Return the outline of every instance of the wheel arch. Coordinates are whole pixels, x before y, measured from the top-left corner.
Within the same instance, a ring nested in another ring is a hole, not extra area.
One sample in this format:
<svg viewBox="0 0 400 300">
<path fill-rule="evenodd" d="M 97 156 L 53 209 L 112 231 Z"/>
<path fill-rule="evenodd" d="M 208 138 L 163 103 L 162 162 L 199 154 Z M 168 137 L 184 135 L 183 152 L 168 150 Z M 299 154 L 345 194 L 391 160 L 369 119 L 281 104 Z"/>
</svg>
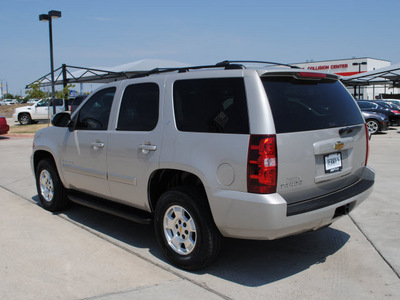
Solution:
<svg viewBox="0 0 400 300">
<path fill-rule="evenodd" d="M 174 169 L 161 169 L 154 171 L 150 177 L 148 186 L 149 204 L 152 211 L 154 212 L 157 202 L 161 195 L 168 190 L 175 187 L 184 186 L 192 186 L 198 188 L 204 195 L 207 200 L 207 204 L 209 207 L 208 199 L 206 195 L 205 187 L 203 183 L 199 177 L 192 173 L 186 171 Z"/>
<path fill-rule="evenodd" d="M 31 113 L 28 111 L 20 111 L 22 112 L 18 112 L 18 113 L 17 117 L 18 121 L 21 115 L 26 115 L 24 114 L 29 115 L 30 119 L 33 120 L 32 117 Z"/>
<path fill-rule="evenodd" d="M 37 167 L 40 161 L 46 159 L 50 160 L 57 168 L 57 165 L 54 156 L 48 151 L 42 150 L 38 150 L 34 152 L 33 156 L 32 165 L 34 173 L 36 173 Z"/>
</svg>

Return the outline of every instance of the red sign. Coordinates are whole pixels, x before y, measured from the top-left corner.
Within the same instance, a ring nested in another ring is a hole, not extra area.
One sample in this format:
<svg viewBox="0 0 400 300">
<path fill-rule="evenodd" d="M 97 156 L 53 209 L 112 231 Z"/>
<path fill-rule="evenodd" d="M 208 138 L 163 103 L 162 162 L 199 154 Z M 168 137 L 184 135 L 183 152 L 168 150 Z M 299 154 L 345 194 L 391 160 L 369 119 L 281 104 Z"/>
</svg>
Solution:
<svg viewBox="0 0 400 300">
<path fill-rule="evenodd" d="M 334 65 L 327 65 L 315 66 L 311 66 L 306 69 L 311 70 L 327 70 L 331 69 L 333 70 L 342 69 L 346 69 L 348 68 L 348 64 L 336 64 Z"/>
</svg>

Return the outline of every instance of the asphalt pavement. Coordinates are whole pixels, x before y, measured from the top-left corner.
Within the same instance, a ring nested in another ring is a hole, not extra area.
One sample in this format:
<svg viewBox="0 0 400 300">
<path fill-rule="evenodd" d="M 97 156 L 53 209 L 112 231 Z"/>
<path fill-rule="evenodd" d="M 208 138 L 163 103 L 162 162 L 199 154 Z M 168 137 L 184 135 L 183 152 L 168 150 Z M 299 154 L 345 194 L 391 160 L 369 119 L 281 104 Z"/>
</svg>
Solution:
<svg viewBox="0 0 400 300">
<path fill-rule="evenodd" d="M 327 229 L 273 241 L 254 241 L 225 239 L 220 255 L 213 265 L 203 271 L 191 273 L 176 269 L 165 260 L 157 246 L 152 226 L 140 225 L 75 204 L 62 214 L 53 214 L 40 207 L 29 161 L 33 138 L 24 136 L 0 136 L 0 299 L 90 299 L 113 300 L 138 299 L 337 299 L 400 299 L 400 197 L 397 190 L 400 179 L 399 169 L 400 128 L 392 128 L 388 132 L 372 136 L 370 143 L 370 154 L 369 165 L 376 170 L 376 181 L 374 191 L 370 197 L 348 216 L 344 217 Z"/>
</svg>

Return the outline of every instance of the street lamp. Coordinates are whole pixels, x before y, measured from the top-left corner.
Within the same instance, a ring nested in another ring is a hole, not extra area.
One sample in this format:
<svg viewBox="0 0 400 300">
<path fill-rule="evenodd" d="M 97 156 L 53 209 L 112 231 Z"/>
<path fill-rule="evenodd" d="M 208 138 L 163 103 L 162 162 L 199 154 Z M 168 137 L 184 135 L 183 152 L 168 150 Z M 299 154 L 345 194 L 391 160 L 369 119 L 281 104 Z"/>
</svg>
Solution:
<svg viewBox="0 0 400 300">
<path fill-rule="evenodd" d="M 355 62 L 351 64 L 354 66 L 358 65 L 359 66 L 359 70 L 358 73 L 361 73 L 361 65 L 367 65 L 367 62 L 366 61 L 362 62 Z M 359 86 L 359 99 L 361 99 L 361 86 Z"/>
<path fill-rule="evenodd" d="M 58 11 L 52 10 L 47 13 L 49 14 L 43 14 L 39 15 L 39 20 L 42 21 L 48 21 L 49 23 L 49 31 L 50 51 L 50 56 L 51 74 L 52 98 L 53 101 L 55 97 L 55 91 L 54 72 L 53 51 L 52 29 L 52 19 L 54 18 L 61 18 L 61 11 Z M 57 113 L 56 112 L 56 109 L 54 101 L 53 102 L 53 114 Z"/>
</svg>

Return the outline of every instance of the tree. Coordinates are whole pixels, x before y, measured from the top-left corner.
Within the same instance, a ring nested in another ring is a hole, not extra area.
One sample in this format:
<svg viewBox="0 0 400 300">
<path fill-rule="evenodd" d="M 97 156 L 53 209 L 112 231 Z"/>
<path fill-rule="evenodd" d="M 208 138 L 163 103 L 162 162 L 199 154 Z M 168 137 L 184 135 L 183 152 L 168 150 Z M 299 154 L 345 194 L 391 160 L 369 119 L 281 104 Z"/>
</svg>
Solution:
<svg viewBox="0 0 400 300">
<path fill-rule="evenodd" d="M 39 81 L 36 82 L 29 85 L 29 90 L 26 91 L 27 97 L 25 98 L 33 99 L 31 98 L 38 99 L 44 98 L 48 95 L 45 92 L 40 89 L 41 85 Z M 75 86 L 71 84 L 68 84 L 67 86 L 63 88 L 63 90 L 55 92 L 55 98 L 66 99 L 67 99 L 69 94 L 69 90 Z"/>
<path fill-rule="evenodd" d="M 14 96 L 12 94 L 8 93 L 7 93 L 3 95 L 3 98 L 8 99 L 14 99 Z"/>
<path fill-rule="evenodd" d="M 25 91 L 26 95 L 27 93 L 27 98 L 32 99 L 40 99 L 46 97 L 46 93 L 44 91 L 40 90 L 41 85 L 39 81 L 36 82 L 29 85 L 29 90 Z"/>
<path fill-rule="evenodd" d="M 75 87 L 75 85 L 69 84 L 63 88 L 64 89 L 60 91 L 56 91 L 55 94 L 55 98 L 66 99 L 68 99 L 69 94 L 70 90 L 70 89 Z"/>
</svg>

